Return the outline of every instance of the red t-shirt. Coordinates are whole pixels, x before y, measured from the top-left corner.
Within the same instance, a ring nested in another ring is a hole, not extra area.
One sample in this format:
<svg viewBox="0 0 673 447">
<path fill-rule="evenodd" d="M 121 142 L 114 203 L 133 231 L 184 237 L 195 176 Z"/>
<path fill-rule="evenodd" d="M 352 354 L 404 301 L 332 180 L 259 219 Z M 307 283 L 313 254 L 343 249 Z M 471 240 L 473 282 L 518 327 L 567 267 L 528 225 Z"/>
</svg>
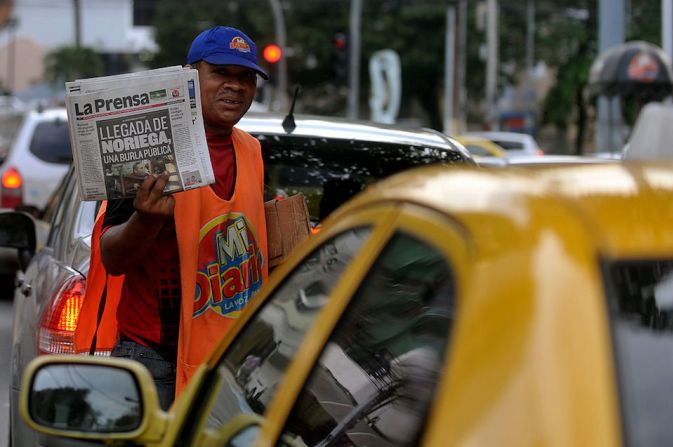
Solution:
<svg viewBox="0 0 673 447">
<path fill-rule="evenodd" d="M 233 192 L 236 176 L 235 156 L 231 136 L 222 137 L 206 132 L 207 139 L 211 162 L 215 176 L 216 182 L 210 186 L 216 194 L 222 199 L 229 200 Z"/>
<path fill-rule="evenodd" d="M 178 247 L 173 219 L 166 219 L 159 235 L 147 254 L 148 261 L 136 267 L 126 274 L 121 298 L 117 312 L 118 327 L 121 339 L 129 339 L 155 350 L 167 360 L 175 361 L 180 313 L 180 281 Z M 231 136 L 223 137 L 207 133 L 206 135 L 216 182 L 210 186 L 221 199 L 229 200 L 234 190 L 236 172 L 235 157 Z M 120 224 L 128 220 L 134 211 L 132 199 L 109 201 L 103 226 L 103 233 L 111 226 Z"/>
</svg>

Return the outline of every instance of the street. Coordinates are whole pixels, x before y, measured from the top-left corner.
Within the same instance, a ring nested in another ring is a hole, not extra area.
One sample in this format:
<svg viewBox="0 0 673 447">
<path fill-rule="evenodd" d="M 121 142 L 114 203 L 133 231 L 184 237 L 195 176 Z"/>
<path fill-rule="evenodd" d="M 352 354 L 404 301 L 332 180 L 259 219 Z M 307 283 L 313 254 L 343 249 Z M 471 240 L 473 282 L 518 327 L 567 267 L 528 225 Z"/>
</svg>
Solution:
<svg viewBox="0 0 673 447">
<path fill-rule="evenodd" d="M 9 368 L 12 316 L 12 301 L 4 298 L 0 300 L 0 447 L 7 446 L 9 418 Z"/>
</svg>

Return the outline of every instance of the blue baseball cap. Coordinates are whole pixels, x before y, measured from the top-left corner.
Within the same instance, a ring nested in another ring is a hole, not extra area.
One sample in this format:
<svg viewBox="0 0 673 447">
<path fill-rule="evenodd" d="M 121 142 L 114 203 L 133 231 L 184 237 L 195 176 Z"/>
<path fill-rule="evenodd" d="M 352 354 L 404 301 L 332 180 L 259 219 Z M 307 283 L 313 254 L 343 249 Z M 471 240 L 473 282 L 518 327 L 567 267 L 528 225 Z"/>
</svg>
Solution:
<svg viewBox="0 0 673 447">
<path fill-rule="evenodd" d="M 203 60 L 209 63 L 219 65 L 236 65 L 246 67 L 256 71 L 265 81 L 269 79 L 268 75 L 257 63 L 257 52 L 255 43 L 246 34 L 239 30 L 234 28 L 222 26 L 217 26 L 202 32 L 193 40 L 187 56 L 187 64 L 193 64 L 199 61 Z"/>
</svg>

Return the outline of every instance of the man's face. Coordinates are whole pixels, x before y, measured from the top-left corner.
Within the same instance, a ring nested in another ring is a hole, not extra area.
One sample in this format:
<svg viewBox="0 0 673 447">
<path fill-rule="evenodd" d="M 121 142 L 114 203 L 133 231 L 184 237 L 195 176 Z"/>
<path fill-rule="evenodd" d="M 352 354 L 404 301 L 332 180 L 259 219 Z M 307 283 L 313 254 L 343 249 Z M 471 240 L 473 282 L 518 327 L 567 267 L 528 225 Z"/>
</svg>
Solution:
<svg viewBox="0 0 673 447">
<path fill-rule="evenodd" d="M 240 66 L 232 65 L 213 65 L 201 60 L 198 67 L 199 73 L 200 93 L 205 127 L 208 131 L 229 134 L 232 128 L 242 117 L 250 107 L 255 96 L 257 76 L 254 70 Z"/>
<path fill-rule="evenodd" d="M 140 164 L 136 164 L 133 168 L 134 174 L 138 176 L 142 176 L 146 175 L 146 170 L 144 165 Z"/>
</svg>

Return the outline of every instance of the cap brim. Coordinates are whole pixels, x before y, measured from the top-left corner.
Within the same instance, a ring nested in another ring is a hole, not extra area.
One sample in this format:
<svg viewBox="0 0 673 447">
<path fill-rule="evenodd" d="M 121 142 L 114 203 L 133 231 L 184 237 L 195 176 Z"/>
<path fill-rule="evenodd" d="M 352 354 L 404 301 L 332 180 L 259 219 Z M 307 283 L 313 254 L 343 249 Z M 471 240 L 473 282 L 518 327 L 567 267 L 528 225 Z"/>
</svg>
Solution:
<svg viewBox="0 0 673 447">
<path fill-rule="evenodd" d="M 203 58 L 206 62 L 217 65 L 236 65 L 246 67 L 251 69 L 257 72 L 263 79 L 268 80 L 269 78 L 268 74 L 260 67 L 256 64 L 247 59 L 231 54 L 214 54 Z"/>
</svg>

